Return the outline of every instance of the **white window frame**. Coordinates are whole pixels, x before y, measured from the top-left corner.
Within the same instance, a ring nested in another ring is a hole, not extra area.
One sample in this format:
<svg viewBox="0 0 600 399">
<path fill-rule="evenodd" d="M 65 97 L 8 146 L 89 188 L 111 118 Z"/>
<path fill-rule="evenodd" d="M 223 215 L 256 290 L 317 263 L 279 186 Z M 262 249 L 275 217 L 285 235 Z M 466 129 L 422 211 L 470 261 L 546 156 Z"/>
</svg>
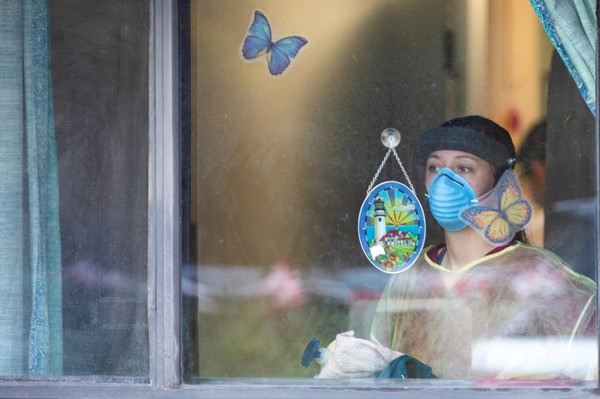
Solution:
<svg viewBox="0 0 600 399">
<path fill-rule="evenodd" d="M 551 398 L 571 398 L 594 397 L 600 395 L 600 388 L 557 387 L 553 388 L 519 387 L 502 387 L 490 388 L 473 386 L 464 381 L 436 380 L 421 381 L 368 379 L 361 380 L 269 379 L 208 379 L 197 385 L 184 384 L 182 376 L 182 349 L 180 316 L 181 216 L 180 210 L 179 135 L 178 16 L 176 0 L 151 0 L 150 102 L 149 159 L 149 227 L 148 263 L 149 275 L 148 302 L 150 373 L 148 383 L 140 383 L 138 379 L 103 377 L 30 377 L 0 377 L 0 398 L 178 398 L 347 398 L 367 396 L 371 398 L 436 398 L 442 396 L 448 398 L 479 398 L 483 396 L 526 398 L 538 395 Z M 598 166 L 600 162 L 598 147 L 599 122 L 596 117 L 596 177 L 598 182 Z"/>
</svg>

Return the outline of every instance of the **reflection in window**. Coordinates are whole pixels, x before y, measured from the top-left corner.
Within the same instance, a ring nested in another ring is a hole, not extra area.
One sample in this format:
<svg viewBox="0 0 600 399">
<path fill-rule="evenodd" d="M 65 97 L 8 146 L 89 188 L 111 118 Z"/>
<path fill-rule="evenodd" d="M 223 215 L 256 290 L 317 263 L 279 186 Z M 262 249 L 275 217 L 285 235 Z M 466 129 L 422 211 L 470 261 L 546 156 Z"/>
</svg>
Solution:
<svg viewBox="0 0 600 399">
<path fill-rule="evenodd" d="M 50 9 L 52 62 L 56 124 L 61 223 L 64 333 L 64 374 L 84 375 L 148 376 L 147 278 L 148 168 L 148 60 L 149 4 L 145 2 L 80 2 L 52 1 Z"/>
<path fill-rule="evenodd" d="M 36 0 L 4 2 L 0 8 L 2 27 L 0 34 L 1 60 L 0 88 L 2 129 L 1 138 L 0 208 L 2 224 L 0 243 L 0 376 L 45 375 L 107 375 L 148 376 L 148 339 L 146 315 L 147 236 L 148 36 L 148 3 L 122 4 L 118 1 L 101 2 L 85 1 L 79 2 Z"/>
<path fill-rule="evenodd" d="M 389 126 L 401 131 L 403 140 L 397 149 L 404 162 L 408 164 L 419 133 L 457 115 L 478 113 L 494 119 L 509 131 L 518 149 L 531 125 L 545 117 L 552 47 L 528 2 L 508 1 L 487 2 L 420 0 L 355 2 L 343 0 L 325 2 L 262 2 L 259 9 L 269 23 L 273 41 L 293 35 L 307 40 L 282 74 L 273 77 L 266 55 L 259 55 L 250 62 L 240 52 L 255 17 L 256 4 L 249 2 L 218 2 L 198 0 L 190 3 L 191 85 L 191 181 L 189 262 L 184 265 L 182 286 L 186 297 L 186 372 L 191 377 L 313 377 L 321 368 L 314 362 L 304 369 L 299 361 L 309 341 L 316 336 L 325 347 L 339 333 L 353 329 L 355 337 L 369 339 L 375 309 L 389 277 L 368 264 L 357 238 L 357 215 L 367 189 L 385 153 L 378 134 Z M 443 230 L 429 217 L 427 235 L 429 245 L 444 241 Z M 396 164 L 388 161 L 379 180 L 404 180 Z M 423 180 L 411 169 L 418 194 L 424 193 Z M 501 348 L 506 342 L 482 349 L 485 354 Z M 596 353 L 594 339 L 585 348 Z M 467 352 L 471 367 L 479 367 Z M 422 311 L 435 315 L 435 306 Z M 562 162 L 560 168 L 569 170 L 569 162 Z M 547 188 L 556 182 L 547 180 Z"/>
</svg>

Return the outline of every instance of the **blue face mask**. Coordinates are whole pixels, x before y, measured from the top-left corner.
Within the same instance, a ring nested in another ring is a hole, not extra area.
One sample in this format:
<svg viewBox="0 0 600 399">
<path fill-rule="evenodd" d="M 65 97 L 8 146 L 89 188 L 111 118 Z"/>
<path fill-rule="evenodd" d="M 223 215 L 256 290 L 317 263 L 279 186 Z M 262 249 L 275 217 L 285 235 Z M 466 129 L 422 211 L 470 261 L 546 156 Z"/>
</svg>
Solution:
<svg viewBox="0 0 600 399">
<path fill-rule="evenodd" d="M 459 214 L 462 209 L 477 202 L 477 198 L 472 188 L 466 180 L 449 168 L 442 168 L 436 175 L 430 184 L 428 197 L 431 211 L 436 220 L 445 230 L 452 231 L 457 231 L 467 227 L 466 223 L 459 218 Z"/>
</svg>

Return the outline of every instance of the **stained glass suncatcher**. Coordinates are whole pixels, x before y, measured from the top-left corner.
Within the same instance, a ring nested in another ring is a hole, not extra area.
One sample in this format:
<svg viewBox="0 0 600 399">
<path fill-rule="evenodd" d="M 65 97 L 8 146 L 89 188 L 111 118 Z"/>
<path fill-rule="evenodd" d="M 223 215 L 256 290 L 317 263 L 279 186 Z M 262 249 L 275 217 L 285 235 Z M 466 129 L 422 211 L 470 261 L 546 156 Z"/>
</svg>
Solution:
<svg viewBox="0 0 600 399">
<path fill-rule="evenodd" d="M 422 206 L 411 190 L 403 184 L 395 181 L 388 181 L 380 184 L 371 190 L 362 205 L 359 213 L 358 230 L 359 238 L 363 251 L 371 263 L 380 270 L 387 273 L 399 273 L 409 268 L 417 258 L 422 250 L 425 240 L 425 219 Z"/>
</svg>

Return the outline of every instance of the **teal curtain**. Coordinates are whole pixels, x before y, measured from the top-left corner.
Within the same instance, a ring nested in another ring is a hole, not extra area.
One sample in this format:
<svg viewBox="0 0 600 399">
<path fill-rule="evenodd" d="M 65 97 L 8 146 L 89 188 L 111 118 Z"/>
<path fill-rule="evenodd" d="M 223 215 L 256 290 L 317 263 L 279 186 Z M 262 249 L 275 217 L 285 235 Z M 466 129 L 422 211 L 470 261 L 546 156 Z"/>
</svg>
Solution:
<svg viewBox="0 0 600 399">
<path fill-rule="evenodd" d="M 3 0 L 0 4 L 0 313 L 0 375 L 43 375 L 62 374 L 62 314 L 61 259 L 58 202 L 58 182 L 50 65 L 48 0 Z"/>
<path fill-rule="evenodd" d="M 596 115 L 595 71 L 596 59 L 596 0 L 529 0 L 554 46 L 574 79 L 583 97 L 594 116 Z"/>
</svg>

